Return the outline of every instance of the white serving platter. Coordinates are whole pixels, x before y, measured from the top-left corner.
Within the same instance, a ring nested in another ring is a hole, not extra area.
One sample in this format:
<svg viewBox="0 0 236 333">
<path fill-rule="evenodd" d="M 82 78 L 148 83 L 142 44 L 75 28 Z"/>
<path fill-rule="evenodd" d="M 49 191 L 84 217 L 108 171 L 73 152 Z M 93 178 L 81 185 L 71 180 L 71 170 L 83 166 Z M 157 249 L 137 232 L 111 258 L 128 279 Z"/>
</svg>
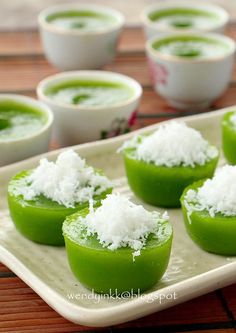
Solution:
<svg viewBox="0 0 236 333">
<path fill-rule="evenodd" d="M 54 160 L 60 151 L 58 150 L 8 166 L 0 168 L 0 261 L 6 265 L 26 283 L 62 316 L 75 323 L 90 326 L 108 326 L 132 320 L 175 305 L 216 289 L 236 282 L 236 257 L 225 257 L 207 253 L 196 246 L 188 236 L 185 230 L 180 209 L 168 209 L 174 230 L 174 240 L 170 263 L 167 271 L 162 280 L 151 290 L 142 295 L 125 298 L 125 294 L 123 299 L 103 297 L 92 293 L 81 285 L 72 274 L 68 265 L 64 248 L 58 248 L 35 244 L 21 236 L 15 229 L 8 212 L 6 198 L 8 180 L 18 171 L 36 166 L 42 156 Z M 107 176 L 120 182 L 116 189 L 125 194 L 129 194 L 134 201 L 141 202 L 130 193 L 126 180 L 122 156 L 116 153 L 117 148 L 135 133 L 131 133 L 113 139 L 80 145 L 72 148 L 86 158 L 89 164 L 104 170 Z M 218 111 L 182 118 L 187 124 L 201 131 L 204 137 L 217 146 L 221 146 L 220 120 L 224 112 L 235 108 L 230 107 Z M 154 130 L 160 125 L 156 124 L 140 130 L 136 132 L 142 133 Z M 143 205 L 148 209 L 157 209 L 147 205 Z M 220 164 L 226 163 L 221 157 Z"/>
</svg>

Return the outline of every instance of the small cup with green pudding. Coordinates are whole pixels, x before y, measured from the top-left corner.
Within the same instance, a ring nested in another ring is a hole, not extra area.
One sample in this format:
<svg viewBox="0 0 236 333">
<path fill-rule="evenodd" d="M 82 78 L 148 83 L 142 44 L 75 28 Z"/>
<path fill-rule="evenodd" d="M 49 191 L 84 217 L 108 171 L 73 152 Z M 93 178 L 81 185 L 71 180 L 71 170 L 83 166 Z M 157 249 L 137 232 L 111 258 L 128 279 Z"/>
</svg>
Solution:
<svg viewBox="0 0 236 333">
<path fill-rule="evenodd" d="M 76 212 L 89 206 L 89 202 L 94 202 L 94 205 L 99 205 L 100 201 L 106 197 L 106 195 L 112 191 L 112 184 L 103 174 L 100 170 L 96 170 L 86 164 L 85 160 L 83 159 L 72 150 L 67 150 L 59 155 L 56 162 L 51 162 L 44 158 L 40 160 L 39 166 L 32 170 L 25 170 L 20 172 L 11 179 L 8 188 L 8 203 L 11 217 L 18 231 L 27 238 L 35 242 L 43 244 L 59 246 L 64 245 L 64 239 L 62 235 L 62 224 L 67 216 Z"/>
<path fill-rule="evenodd" d="M 205 250 L 212 253 L 230 256 L 231 255 L 236 256 L 236 244 L 235 240 L 236 234 L 236 167 L 227 165 L 215 171 L 217 172 L 212 179 L 202 180 L 192 184 L 186 188 L 181 198 L 181 202 L 185 225 L 189 235 L 195 243 Z"/>
<path fill-rule="evenodd" d="M 54 75 L 45 79 L 38 84 L 37 91 L 39 99 L 46 103 L 54 112 L 55 120 L 55 133 L 57 141 L 62 145 L 70 145 L 112 137 L 129 131 L 134 122 L 137 108 L 142 94 L 142 89 L 139 83 L 127 76 L 116 73 L 104 71 L 73 71 Z"/>
<path fill-rule="evenodd" d="M 226 25 L 229 19 L 228 13 L 222 8 L 214 4 L 196 1 L 190 1 L 169 0 L 152 5 L 147 6 L 143 11 L 141 16 L 146 36 L 150 38 L 154 36 L 159 36 L 169 32 L 188 31 L 193 31 L 212 32 L 223 33 Z"/>
<path fill-rule="evenodd" d="M 41 12 L 38 19 L 41 37 L 47 59 L 55 66 L 62 70 L 97 69 L 102 67 L 113 60 L 116 54 L 116 49 L 118 38 L 124 24 L 124 18 L 121 13 L 111 8 L 100 5 L 84 4 L 63 4 L 47 8 Z"/>
<path fill-rule="evenodd" d="M 146 50 L 151 74 L 155 91 L 161 96 L 165 98 L 170 105 L 178 109 L 189 111 L 197 111 L 207 109 L 217 98 L 223 94 L 229 84 L 233 68 L 235 48 L 235 43 L 233 39 L 222 35 L 211 33 L 192 33 L 174 33 L 168 34 L 162 37 L 152 37 L 146 44 Z"/>
<path fill-rule="evenodd" d="M 226 113 L 225 113 L 221 121 L 222 141 L 222 146 L 224 154 L 225 157 L 228 162 L 229 163 L 235 165 L 236 163 L 236 111 L 230 111 Z"/>
<path fill-rule="evenodd" d="M 167 213 L 162 215 L 157 211 L 150 212 L 144 209 L 142 206 L 133 204 L 129 199 L 118 194 L 111 194 L 102 202 L 100 207 L 94 209 L 91 207 L 68 217 L 63 224 L 63 234 L 65 238 L 66 249 L 70 266 L 73 273 L 84 286 L 96 292 L 110 295 L 114 293 L 118 295 L 124 292 L 131 293 L 138 293 L 151 288 L 160 280 L 166 270 L 169 260 L 172 242 L 172 230 Z"/>
<path fill-rule="evenodd" d="M 121 148 L 124 158 L 125 167 L 129 185 L 133 192 L 146 203 L 156 206 L 165 207 L 180 207 L 180 198 L 184 189 L 193 182 L 201 179 L 213 176 L 218 161 L 219 155 L 218 150 L 207 142 L 197 130 L 188 127 L 183 123 L 173 121 L 159 127 L 154 133 L 145 135 L 138 135 L 134 137 L 129 141 L 125 142 Z"/>
<path fill-rule="evenodd" d="M 0 166 L 12 163 L 47 151 L 51 134 L 51 129 L 53 121 L 53 115 L 50 109 L 42 103 L 30 98 L 18 95 L 8 94 L 0 94 Z"/>
</svg>

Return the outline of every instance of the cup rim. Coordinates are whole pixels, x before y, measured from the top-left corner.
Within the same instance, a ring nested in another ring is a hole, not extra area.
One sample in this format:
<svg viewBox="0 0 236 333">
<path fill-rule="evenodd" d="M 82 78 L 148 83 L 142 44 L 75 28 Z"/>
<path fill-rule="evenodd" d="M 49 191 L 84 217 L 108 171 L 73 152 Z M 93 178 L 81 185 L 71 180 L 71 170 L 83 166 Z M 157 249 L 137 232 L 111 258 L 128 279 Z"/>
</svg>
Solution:
<svg viewBox="0 0 236 333">
<path fill-rule="evenodd" d="M 42 102 L 30 97 L 16 94 L 11 94 L 6 93 L 8 94 L 0 94 L 0 101 L 4 101 L 5 100 L 10 102 L 12 101 L 22 103 L 22 105 L 31 106 L 38 108 L 40 112 L 41 112 L 47 116 L 47 119 L 44 125 L 37 131 L 29 135 L 17 139 L 3 140 L 0 139 L 0 145 L 16 143 L 27 140 L 32 139 L 40 135 L 45 132 L 52 126 L 54 118 L 53 112 L 51 111 L 50 107 L 45 104 Z"/>
<path fill-rule="evenodd" d="M 52 32 L 59 34 L 66 35 L 79 36 L 96 35 L 100 35 L 114 31 L 122 28 L 125 22 L 125 18 L 123 14 L 119 11 L 110 7 L 97 4 L 88 4 L 84 3 L 76 3 L 60 4 L 53 6 L 48 7 L 44 9 L 39 13 L 38 18 L 38 22 L 39 26 L 47 31 Z M 117 18 L 117 22 L 115 22 L 110 26 L 104 27 L 100 29 L 96 30 L 88 31 L 84 31 L 77 29 L 70 29 L 56 26 L 46 21 L 47 16 L 51 14 L 56 13 L 63 12 L 67 10 L 75 10 L 79 10 L 83 9 L 87 10 L 91 10 L 95 11 L 109 14 L 115 18 Z"/>
<path fill-rule="evenodd" d="M 159 58 L 171 62 L 190 63 L 188 64 L 195 63 L 203 63 L 216 62 L 220 60 L 224 59 L 235 53 L 236 47 L 236 42 L 231 38 L 227 36 L 216 33 L 194 32 L 177 32 L 175 33 L 167 33 L 161 36 L 155 36 L 149 39 L 148 40 L 145 45 L 146 52 L 148 56 L 152 56 L 154 58 Z M 204 39 L 209 38 L 216 39 L 214 40 L 226 42 L 230 46 L 230 50 L 219 56 L 218 57 L 200 58 L 191 59 L 168 54 L 164 54 L 157 50 L 153 50 L 152 44 L 156 41 L 160 41 L 165 39 L 169 37 L 178 37 L 181 36 L 199 37 Z"/>
<path fill-rule="evenodd" d="M 218 29 L 225 26 L 229 20 L 229 15 L 227 11 L 223 8 L 213 3 L 206 3 L 202 1 L 186 0 L 166 0 L 168 1 L 149 5 L 144 8 L 141 14 L 141 20 L 143 25 L 155 29 L 158 33 L 158 31 L 163 32 L 182 32 L 184 31 L 179 29 L 173 28 L 166 28 L 156 27 L 155 22 L 151 21 L 148 16 L 151 12 L 160 10 L 164 9 L 168 9 L 180 7 L 199 9 L 201 9 L 209 12 L 213 11 L 219 15 L 219 22 L 216 22 L 214 26 L 210 28 L 203 29 L 199 29 L 199 31 L 209 32 L 214 29 Z M 198 29 L 187 29 L 185 31 L 195 31 Z"/>
<path fill-rule="evenodd" d="M 138 100 L 142 95 L 143 90 L 141 86 L 137 81 L 130 77 L 125 75 L 109 71 L 97 70 L 81 70 L 77 71 L 69 71 L 56 74 L 47 77 L 38 83 L 36 90 L 38 98 L 46 103 L 68 109 L 72 110 L 81 111 L 91 112 L 95 110 L 98 111 L 104 111 L 108 110 L 112 112 L 112 111 L 128 105 Z M 78 79 L 82 77 L 86 79 L 101 80 L 108 81 L 109 79 L 112 83 L 112 79 L 117 79 L 117 82 L 123 83 L 132 88 L 134 92 L 131 97 L 126 100 L 117 103 L 113 105 L 105 106 L 82 106 L 65 103 L 56 101 L 49 97 L 44 93 L 45 89 L 51 85 L 61 82 L 66 82 L 71 79 Z"/>
</svg>

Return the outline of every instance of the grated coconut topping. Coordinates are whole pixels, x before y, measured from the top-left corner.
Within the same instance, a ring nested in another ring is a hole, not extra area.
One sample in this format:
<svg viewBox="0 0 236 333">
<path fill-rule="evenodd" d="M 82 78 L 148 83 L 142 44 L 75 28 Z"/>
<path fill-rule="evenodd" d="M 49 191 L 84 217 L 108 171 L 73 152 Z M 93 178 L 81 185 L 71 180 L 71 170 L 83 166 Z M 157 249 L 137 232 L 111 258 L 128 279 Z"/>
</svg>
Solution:
<svg viewBox="0 0 236 333">
<path fill-rule="evenodd" d="M 236 112 L 232 114 L 230 118 L 230 120 L 233 124 L 235 127 L 236 125 Z"/>
<path fill-rule="evenodd" d="M 80 217 L 80 219 L 88 236 L 95 235 L 102 246 L 112 250 L 112 251 L 122 247 L 129 247 L 133 249 L 133 261 L 135 257 L 140 255 L 140 250 L 145 247 L 147 238 L 150 234 L 154 234 L 154 237 L 159 238 L 163 237 L 162 233 L 163 229 L 159 227 L 161 222 L 168 221 L 169 218 L 166 212 L 162 215 L 158 212 L 148 212 L 143 206 L 134 204 L 127 198 L 117 193 L 108 195 L 102 202 L 102 205 L 95 210 L 90 205 L 90 213 L 84 218 Z M 78 226 L 78 221 L 74 220 L 67 226 L 63 227 L 63 231 L 69 235 L 72 239 L 76 239 L 76 235 L 81 232 L 81 227 Z"/>
<path fill-rule="evenodd" d="M 187 191 L 184 200 L 188 211 L 189 217 L 193 211 L 200 211 L 207 210 L 212 218 L 218 213 L 220 213 L 225 216 L 236 216 L 236 166 L 225 165 L 224 167 L 218 169 L 215 174 L 213 178 L 206 180 L 202 186 L 196 190 L 191 189 Z"/>
<path fill-rule="evenodd" d="M 34 200 L 37 196 L 42 195 L 66 207 L 74 207 L 76 203 L 82 203 L 91 200 L 94 195 L 98 195 L 112 187 L 112 183 L 104 176 L 95 171 L 92 167 L 86 165 L 85 160 L 72 150 L 67 150 L 59 155 L 56 162 L 51 162 L 44 158 L 40 160 L 39 166 L 30 173 L 29 176 L 25 177 L 23 181 L 19 179 L 19 183 L 14 190 L 15 195 L 22 195 L 25 200 Z"/>
<path fill-rule="evenodd" d="M 203 165 L 208 161 L 214 158 L 218 155 L 217 149 L 209 144 L 202 136 L 200 132 L 192 128 L 188 127 L 185 123 L 173 121 L 159 127 L 155 132 L 147 136 L 136 136 L 129 141 L 124 143 L 120 150 L 123 150 L 127 148 L 136 148 L 135 155 L 137 159 L 149 163 L 153 163 L 158 166 L 165 166 L 169 167 L 180 166 L 187 166 L 194 167 L 196 164 Z"/>
</svg>

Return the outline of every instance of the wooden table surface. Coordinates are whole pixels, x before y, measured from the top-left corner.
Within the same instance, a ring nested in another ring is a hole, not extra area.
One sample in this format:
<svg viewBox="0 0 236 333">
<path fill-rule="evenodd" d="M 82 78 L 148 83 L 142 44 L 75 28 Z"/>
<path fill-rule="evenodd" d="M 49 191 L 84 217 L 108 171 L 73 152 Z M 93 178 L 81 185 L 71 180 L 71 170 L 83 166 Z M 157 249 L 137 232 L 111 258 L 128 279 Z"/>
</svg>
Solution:
<svg viewBox="0 0 236 333">
<path fill-rule="evenodd" d="M 211 332 L 226 333 L 236 332 L 236 285 L 230 286 L 161 312 L 143 318 L 138 320 L 108 328 L 92 328 L 76 325 L 67 321 L 53 310 L 31 289 L 6 267 L 0 264 L 0 332 L 45 333 L 104 331 L 105 332 L 135 331 L 144 329 L 148 331 L 157 329 L 161 332 Z M 15 32 L 6 31 L 0 33 L 0 92 L 18 93 L 35 97 L 35 89 L 38 82 L 45 77 L 57 72 L 44 58 L 37 31 L 27 31 Z M 144 52 L 144 37 L 140 28 L 126 28 L 120 40 L 118 55 L 114 63 L 105 67 L 104 69 L 119 72 L 131 76 L 142 84 L 144 92 L 138 115 L 136 127 L 142 127 L 170 117 L 186 115 L 168 106 L 164 100 L 153 92 Z M 213 105 L 212 110 L 236 104 L 236 66 L 231 83 L 225 94 Z M 227 30 L 228 35 L 236 39 L 236 23 L 231 23 Z"/>
</svg>

